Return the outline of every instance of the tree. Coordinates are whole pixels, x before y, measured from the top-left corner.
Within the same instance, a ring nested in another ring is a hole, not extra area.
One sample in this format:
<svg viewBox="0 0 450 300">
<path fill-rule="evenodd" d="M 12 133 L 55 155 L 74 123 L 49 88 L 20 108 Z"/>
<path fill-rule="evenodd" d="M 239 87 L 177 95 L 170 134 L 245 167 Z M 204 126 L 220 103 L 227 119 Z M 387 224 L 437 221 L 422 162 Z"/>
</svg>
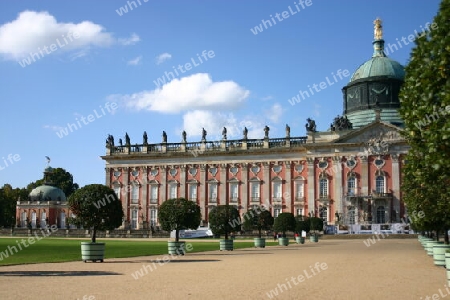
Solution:
<svg viewBox="0 0 450 300">
<path fill-rule="evenodd" d="M 236 231 L 240 231 L 240 223 L 241 225 L 239 213 L 236 207 L 229 205 L 218 205 L 212 209 L 209 215 L 209 221 L 210 227 L 213 233 L 218 235 L 225 234 L 225 240 L 227 240 L 230 233 Z"/>
<path fill-rule="evenodd" d="M 28 193 L 26 189 L 14 188 L 9 184 L 4 184 L 2 188 L 0 188 L 0 226 L 7 227 L 14 227 L 16 220 L 15 221 L 16 215 L 16 204 L 19 198 L 23 200 L 28 197 Z"/>
<path fill-rule="evenodd" d="M 73 182 L 73 175 L 62 168 L 56 168 L 52 170 L 51 180 L 53 185 L 61 189 L 65 193 L 66 197 L 68 197 L 77 190 L 79 189 L 79 185 Z M 35 188 L 44 184 L 44 179 L 40 179 L 36 181 L 31 183 L 27 187 L 29 191 Z"/>
<path fill-rule="evenodd" d="M 91 238 L 92 243 L 96 243 L 96 234 L 98 230 L 113 230 L 121 225 L 124 215 L 121 203 L 113 189 L 101 184 L 90 184 L 74 192 L 68 199 L 68 205 L 71 211 L 75 214 L 75 218 L 71 219 L 70 222 L 77 225 L 81 225 L 85 228 L 90 228 L 92 233 Z"/>
<path fill-rule="evenodd" d="M 309 218 L 302 215 L 299 215 L 295 217 L 296 221 L 296 225 L 295 230 L 297 233 L 301 234 L 302 231 L 304 231 L 307 233 L 309 233 L 310 229 L 310 222 Z"/>
<path fill-rule="evenodd" d="M 274 230 L 280 232 L 282 232 L 283 236 L 284 238 L 285 236 L 286 231 L 293 231 L 295 230 L 296 222 L 294 215 L 291 213 L 286 213 L 288 212 L 284 213 L 280 213 L 276 219 L 275 217 L 274 224 Z"/>
<path fill-rule="evenodd" d="M 258 230 L 258 237 L 262 239 L 262 230 L 269 230 L 272 226 L 274 222 L 274 219 L 271 214 L 270 211 L 266 210 L 254 209 L 252 209 L 245 213 L 243 217 L 244 221 L 244 229 L 249 230 Z"/>
<path fill-rule="evenodd" d="M 179 240 L 179 231 L 185 229 L 197 229 L 200 224 L 201 220 L 201 214 L 200 207 L 194 202 L 188 200 L 184 198 L 177 198 L 175 199 L 170 199 L 166 201 L 160 206 L 159 213 L 159 221 L 163 230 L 169 231 L 176 230 L 176 242 L 180 241 Z"/>
<path fill-rule="evenodd" d="M 438 13 L 428 30 L 415 40 L 415 46 L 412 51 L 410 61 L 405 69 L 405 81 L 401 89 L 400 96 L 401 107 L 399 112 L 405 123 L 403 134 L 411 148 L 405 158 L 406 165 L 403 169 L 403 181 L 402 188 L 404 192 L 403 200 L 410 212 L 417 211 L 423 212 L 424 218 L 420 220 L 414 220 L 415 226 L 424 230 L 434 230 L 438 233 L 443 231 L 445 235 L 445 242 L 448 243 L 448 237 L 447 232 L 450 228 L 450 171 L 448 167 L 450 160 L 450 39 L 448 33 L 450 29 L 450 0 L 443 0 Z"/>
<path fill-rule="evenodd" d="M 314 231 L 314 234 L 317 235 L 318 233 L 319 232 L 323 230 L 323 227 L 324 223 L 322 219 L 318 217 L 311 217 L 309 218 L 310 226 L 310 231 Z"/>
</svg>

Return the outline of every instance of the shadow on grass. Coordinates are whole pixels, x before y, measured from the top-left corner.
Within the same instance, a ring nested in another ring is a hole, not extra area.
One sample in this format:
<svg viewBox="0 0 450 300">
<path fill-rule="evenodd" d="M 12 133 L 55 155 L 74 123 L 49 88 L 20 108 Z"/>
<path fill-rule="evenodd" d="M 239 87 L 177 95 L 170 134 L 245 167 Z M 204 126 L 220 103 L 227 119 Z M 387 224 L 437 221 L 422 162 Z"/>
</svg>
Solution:
<svg viewBox="0 0 450 300">
<path fill-rule="evenodd" d="M 0 276 L 18 276 L 23 277 L 27 276 L 30 277 L 42 277 L 65 276 L 97 276 L 118 275 L 124 275 L 116 272 L 98 271 L 7 271 L 1 272 L 0 270 Z"/>
</svg>

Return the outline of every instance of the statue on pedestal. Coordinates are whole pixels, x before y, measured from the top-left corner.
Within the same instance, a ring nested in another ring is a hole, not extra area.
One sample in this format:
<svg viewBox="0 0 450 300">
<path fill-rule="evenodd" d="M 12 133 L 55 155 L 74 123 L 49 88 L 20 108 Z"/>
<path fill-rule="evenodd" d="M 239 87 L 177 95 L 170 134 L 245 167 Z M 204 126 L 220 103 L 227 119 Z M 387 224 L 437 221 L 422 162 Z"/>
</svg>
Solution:
<svg viewBox="0 0 450 300">
<path fill-rule="evenodd" d="M 165 131 L 163 131 L 162 136 L 162 141 L 163 143 L 167 143 L 167 135 Z"/>
<path fill-rule="evenodd" d="M 227 131 L 226 127 L 223 127 L 222 134 L 223 141 L 224 140 L 228 139 L 227 138 Z"/>
</svg>

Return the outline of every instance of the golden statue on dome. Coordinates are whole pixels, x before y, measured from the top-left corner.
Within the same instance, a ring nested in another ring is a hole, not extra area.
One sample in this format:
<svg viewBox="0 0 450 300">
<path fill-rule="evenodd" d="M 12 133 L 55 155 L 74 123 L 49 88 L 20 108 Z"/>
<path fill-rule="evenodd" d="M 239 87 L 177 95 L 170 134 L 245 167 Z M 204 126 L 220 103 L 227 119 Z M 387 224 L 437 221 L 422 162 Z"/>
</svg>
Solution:
<svg viewBox="0 0 450 300">
<path fill-rule="evenodd" d="M 375 25 L 374 28 L 374 38 L 375 40 L 379 40 L 383 39 L 382 23 L 381 19 L 378 18 L 374 20 L 373 24 Z"/>
</svg>

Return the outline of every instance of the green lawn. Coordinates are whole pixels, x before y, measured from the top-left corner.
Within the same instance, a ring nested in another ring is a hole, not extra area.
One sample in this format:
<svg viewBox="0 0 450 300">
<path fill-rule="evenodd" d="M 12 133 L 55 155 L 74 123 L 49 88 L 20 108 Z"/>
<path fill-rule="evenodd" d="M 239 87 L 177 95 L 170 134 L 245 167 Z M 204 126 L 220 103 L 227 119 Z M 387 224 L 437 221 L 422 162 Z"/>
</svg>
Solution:
<svg viewBox="0 0 450 300">
<path fill-rule="evenodd" d="M 35 263 L 54 262 L 81 261 L 81 257 L 80 242 L 88 240 L 74 239 L 45 238 L 25 247 L 21 243 L 22 251 L 17 244 L 16 240 L 20 242 L 22 238 L 26 240 L 26 237 L 19 237 L 15 238 L 0 238 L 0 266 Z M 167 254 L 167 241 L 151 241 L 115 240 L 99 239 L 98 242 L 106 242 L 105 259 L 156 255 L 162 255 Z M 214 239 L 208 241 L 192 241 L 193 252 L 201 252 L 206 251 L 219 250 L 219 241 Z M 253 241 L 238 241 L 234 243 L 234 249 L 249 248 L 254 246 Z M 266 241 L 266 246 L 275 245 L 278 243 Z M 189 244 L 190 240 L 184 240 Z M 12 247 L 15 246 L 17 253 Z"/>
</svg>

